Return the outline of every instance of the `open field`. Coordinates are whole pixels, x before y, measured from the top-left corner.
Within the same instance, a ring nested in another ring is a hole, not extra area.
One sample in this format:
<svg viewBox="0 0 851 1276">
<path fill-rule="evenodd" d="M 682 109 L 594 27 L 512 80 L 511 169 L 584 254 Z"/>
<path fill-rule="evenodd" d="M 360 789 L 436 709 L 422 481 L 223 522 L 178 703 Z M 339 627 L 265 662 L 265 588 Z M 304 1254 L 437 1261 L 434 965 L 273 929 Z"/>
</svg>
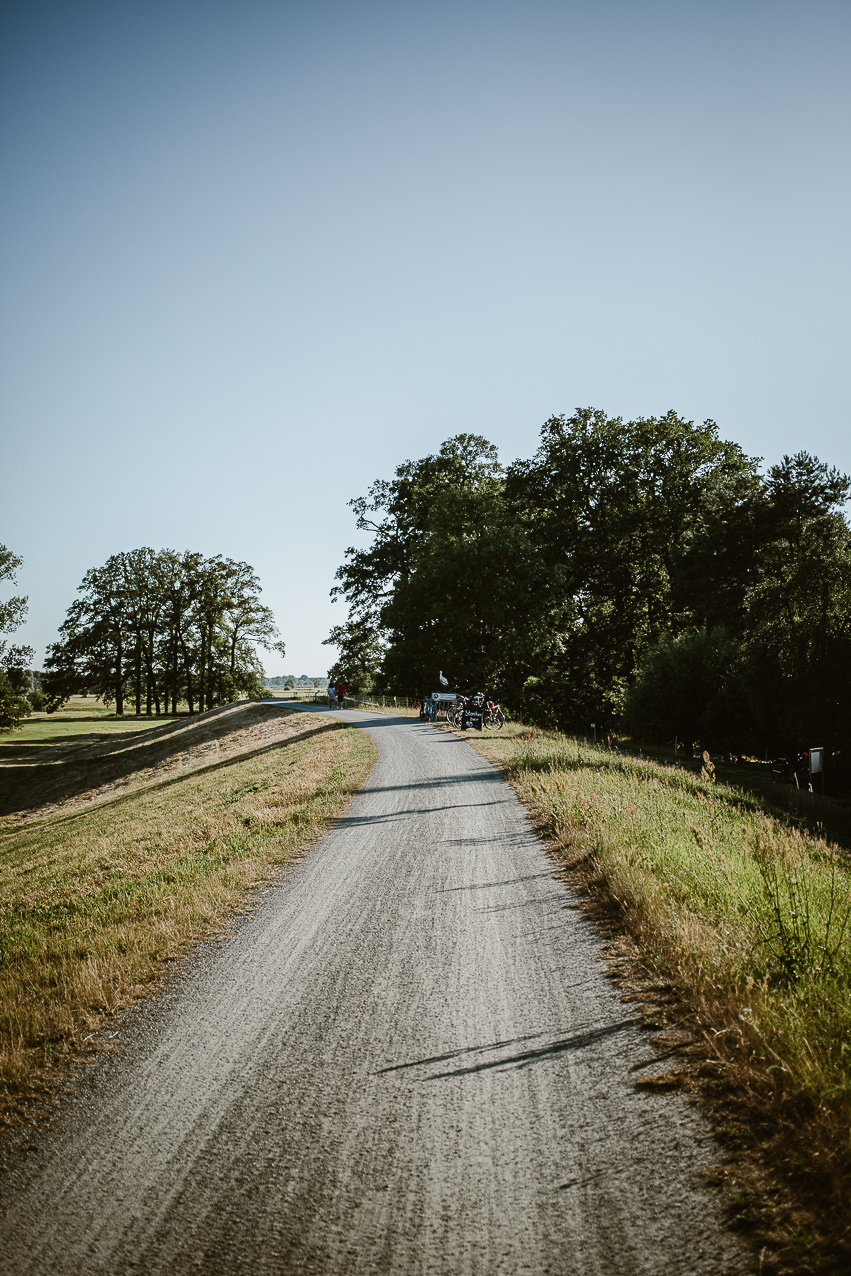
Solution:
<svg viewBox="0 0 851 1276">
<path fill-rule="evenodd" d="M 476 747 L 501 766 L 548 840 L 568 879 L 582 890 L 588 909 L 612 929 L 612 960 L 633 986 L 630 997 L 643 1002 L 671 1050 L 656 1084 L 691 1088 L 715 1105 L 746 1206 L 776 1259 L 765 1270 L 847 1271 L 851 1258 L 848 1194 L 851 1181 L 851 863 L 846 852 L 765 811 L 759 798 L 715 783 L 714 779 L 616 753 L 555 734 L 511 725 L 498 737 L 475 738 Z"/>
<path fill-rule="evenodd" d="M 121 717 L 116 716 L 110 707 L 93 697 L 74 696 L 60 711 L 53 714 L 39 712 L 25 718 L 18 729 L 0 732 L 0 767 L 13 762 L 58 760 L 68 748 L 72 749 L 85 739 L 96 743 L 101 737 L 118 733 L 136 733 L 156 729 L 164 724 L 188 717 L 188 713 L 179 713 L 177 718 L 166 715 L 159 718 L 127 713 Z M 9 781 L 9 776 L 0 776 L 0 780 Z"/>
<path fill-rule="evenodd" d="M 128 702 L 124 715 L 120 717 L 115 714 L 114 705 L 107 705 L 95 696 L 74 695 L 59 710 L 51 714 L 41 711 L 35 712 L 23 722 L 25 728 L 41 722 L 50 724 L 59 721 L 88 721 L 101 723 L 108 729 L 111 723 L 155 723 L 172 715 L 164 714 L 160 719 L 143 713 L 137 716 L 132 710 L 133 702 Z M 181 717 L 188 713 L 188 706 L 183 702 L 178 707 L 178 713 Z"/>
<path fill-rule="evenodd" d="M 63 744 L 59 757 L 35 767 L 30 763 L 4 767 L 0 779 L 12 773 L 16 783 L 4 786 L 4 817 L 0 822 L 0 1117 L 9 1120 L 50 1089 L 60 1066 L 87 1044 L 109 1016 L 151 985 L 188 943 L 220 926 L 249 893 L 296 859 L 359 788 L 375 757 L 375 746 L 363 732 L 273 706 L 231 705 L 192 719 L 162 722 L 143 733 L 123 732 Z"/>
</svg>

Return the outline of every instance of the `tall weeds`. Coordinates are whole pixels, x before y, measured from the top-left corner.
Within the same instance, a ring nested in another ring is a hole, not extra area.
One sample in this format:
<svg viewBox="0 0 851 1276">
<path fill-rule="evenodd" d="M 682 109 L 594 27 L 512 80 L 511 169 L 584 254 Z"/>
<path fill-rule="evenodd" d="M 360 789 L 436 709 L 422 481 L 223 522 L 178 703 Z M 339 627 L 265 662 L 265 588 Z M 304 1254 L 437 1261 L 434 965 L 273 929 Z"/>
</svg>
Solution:
<svg viewBox="0 0 851 1276">
<path fill-rule="evenodd" d="M 638 943 L 645 967 L 673 985 L 712 1055 L 714 1078 L 735 1089 L 754 1123 L 778 1132 L 785 1172 L 797 1174 L 815 1199 L 821 1200 L 824 1234 L 836 1229 L 825 1211 L 847 1198 L 851 1154 L 851 864 L 845 851 L 766 813 L 758 798 L 718 785 L 708 756 L 700 775 L 623 755 L 542 731 L 532 737 L 482 745 L 500 762 L 562 859 Z"/>
</svg>

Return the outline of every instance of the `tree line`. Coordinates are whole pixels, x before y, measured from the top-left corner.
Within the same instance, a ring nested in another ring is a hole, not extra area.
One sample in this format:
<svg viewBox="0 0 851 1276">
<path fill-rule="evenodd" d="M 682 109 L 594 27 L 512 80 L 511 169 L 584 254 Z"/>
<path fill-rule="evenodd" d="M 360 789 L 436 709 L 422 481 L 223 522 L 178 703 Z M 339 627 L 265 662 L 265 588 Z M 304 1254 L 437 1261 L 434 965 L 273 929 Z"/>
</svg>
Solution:
<svg viewBox="0 0 851 1276">
<path fill-rule="evenodd" d="M 111 556 L 103 566 L 87 571 L 59 632 L 59 640 L 49 648 L 41 683 L 52 709 L 78 691 L 94 692 L 122 715 L 129 701 L 137 714 L 176 713 L 179 704 L 187 703 L 190 713 L 200 712 L 244 695 L 263 695 L 263 670 L 254 648 L 254 643 L 285 653 L 270 609 L 261 603 L 259 580 L 250 565 L 217 555 L 208 559 L 199 553 L 143 548 Z"/>
<path fill-rule="evenodd" d="M 417 696 L 432 690 L 441 667 L 459 688 L 487 690 L 530 718 L 576 731 L 625 729 L 652 743 L 681 742 L 731 752 L 785 751 L 800 743 L 847 744 L 851 698 L 851 533 L 844 511 L 851 479 L 804 450 L 764 469 L 737 444 L 721 439 L 715 422 L 688 422 L 674 413 L 626 422 L 590 408 L 546 421 L 534 456 L 503 467 L 487 438 L 464 433 L 446 441 L 436 454 L 403 464 L 351 503 L 368 546 L 348 548 L 332 594 L 349 602 L 349 619 L 329 636 L 341 651 L 335 670 L 352 686 Z"/>
</svg>

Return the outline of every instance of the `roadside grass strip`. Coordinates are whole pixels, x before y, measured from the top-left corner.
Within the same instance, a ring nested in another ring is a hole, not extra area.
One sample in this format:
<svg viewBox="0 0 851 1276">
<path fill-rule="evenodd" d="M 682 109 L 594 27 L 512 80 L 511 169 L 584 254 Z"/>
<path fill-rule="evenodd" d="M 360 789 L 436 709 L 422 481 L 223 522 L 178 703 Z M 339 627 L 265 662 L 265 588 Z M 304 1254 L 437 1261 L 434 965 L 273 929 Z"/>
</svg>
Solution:
<svg viewBox="0 0 851 1276">
<path fill-rule="evenodd" d="M 733 1139 L 771 1144 L 770 1161 L 810 1199 L 825 1230 L 822 1241 L 834 1253 L 849 1253 L 848 1191 L 851 1168 L 851 862 L 847 851 L 766 812 L 760 798 L 714 783 L 711 760 L 701 775 L 627 756 L 559 735 L 510 726 L 504 737 L 476 742 L 481 751 L 502 766 L 568 874 L 638 946 L 643 969 L 678 992 L 681 1020 L 698 1038 L 704 1084 L 735 1091 L 745 1117 Z"/>
<path fill-rule="evenodd" d="M 30 1107 L 35 1096 L 51 1089 L 58 1067 L 93 1039 L 108 1017 L 140 995 L 189 944 L 214 930 L 282 865 L 296 860 L 362 785 L 378 752 L 368 734 L 324 719 L 301 719 L 297 731 L 275 746 L 252 750 L 248 731 L 244 758 L 235 757 L 193 774 L 177 776 L 102 804 L 0 833 L 0 1119 L 7 1121 Z"/>
</svg>

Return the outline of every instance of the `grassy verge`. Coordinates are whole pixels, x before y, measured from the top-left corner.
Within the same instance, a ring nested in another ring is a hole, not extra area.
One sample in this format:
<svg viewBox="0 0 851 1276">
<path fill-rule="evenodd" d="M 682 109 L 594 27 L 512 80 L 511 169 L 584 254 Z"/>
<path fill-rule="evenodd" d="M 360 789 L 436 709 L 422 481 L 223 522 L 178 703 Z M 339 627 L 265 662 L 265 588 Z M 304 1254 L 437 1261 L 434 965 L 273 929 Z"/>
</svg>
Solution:
<svg viewBox="0 0 851 1276">
<path fill-rule="evenodd" d="M 627 968 L 643 975 L 643 998 L 672 1053 L 657 1084 L 690 1086 L 713 1101 L 732 1160 L 732 1175 L 741 1192 L 742 1222 L 751 1222 L 763 1244 L 763 1271 L 829 1272 L 851 1270 L 851 1222 L 847 1203 L 851 1172 L 851 866 L 846 852 L 784 820 L 768 815 L 759 799 L 676 768 L 620 755 L 557 735 L 510 726 L 500 737 L 476 741 L 479 748 L 502 767 L 548 839 L 567 877 L 582 889 L 587 907 L 630 939 L 615 946 Z"/>
<path fill-rule="evenodd" d="M 0 833 L 0 1120 L 11 1121 L 51 1088 L 60 1066 L 80 1050 L 111 1014 L 125 1006 L 162 974 L 164 962 L 214 928 L 281 865 L 296 859 L 359 788 L 374 761 L 376 749 L 367 733 L 316 718 L 290 717 L 280 725 L 281 739 L 269 742 L 269 723 L 256 724 L 248 715 L 244 754 L 106 801 L 94 809 L 75 810 Z M 261 748 L 251 734 L 263 731 Z"/>
</svg>

